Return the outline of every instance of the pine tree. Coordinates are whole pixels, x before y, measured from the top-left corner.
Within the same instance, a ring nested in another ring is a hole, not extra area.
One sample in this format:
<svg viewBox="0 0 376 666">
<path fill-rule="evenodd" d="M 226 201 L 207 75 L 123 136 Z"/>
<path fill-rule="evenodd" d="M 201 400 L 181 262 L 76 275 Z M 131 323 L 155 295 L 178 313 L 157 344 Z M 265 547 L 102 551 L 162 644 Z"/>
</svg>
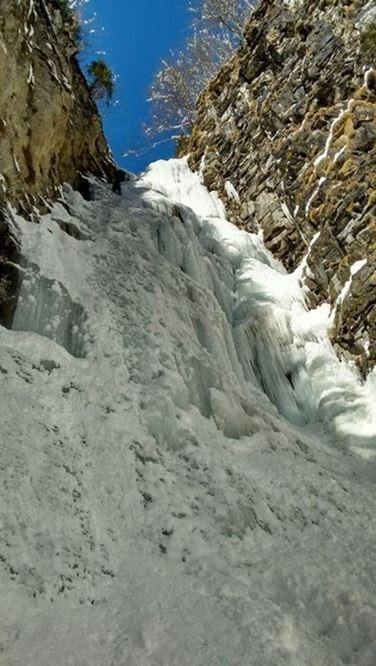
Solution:
<svg viewBox="0 0 376 666">
<path fill-rule="evenodd" d="M 88 67 L 88 73 L 90 89 L 94 99 L 98 101 L 105 99 L 104 100 L 109 104 L 113 96 L 115 84 L 113 74 L 110 68 L 104 60 L 99 59 L 91 62 L 91 63 Z"/>
</svg>

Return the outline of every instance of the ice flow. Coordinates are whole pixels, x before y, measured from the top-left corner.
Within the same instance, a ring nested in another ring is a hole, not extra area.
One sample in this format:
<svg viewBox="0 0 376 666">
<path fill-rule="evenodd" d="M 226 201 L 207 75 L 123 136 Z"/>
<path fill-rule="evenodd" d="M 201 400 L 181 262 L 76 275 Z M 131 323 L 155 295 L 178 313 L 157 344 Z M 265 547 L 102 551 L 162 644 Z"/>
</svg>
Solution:
<svg viewBox="0 0 376 666">
<path fill-rule="evenodd" d="M 331 316 L 326 307 L 307 312 L 299 271 L 289 276 L 265 249 L 261 237 L 237 229 L 226 221 L 223 205 L 189 169 L 184 159 L 153 164 L 141 177 L 124 184 L 122 197 L 114 196 L 107 186 L 93 180 L 91 202 L 66 186 L 60 202 L 36 226 L 13 214 L 13 223 L 22 243 L 23 278 L 12 332 L 0 327 L 1 432 L 0 483 L 0 643 L 6 666 L 74 665 L 253 666 L 373 665 L 376 629 L 374 565 L 375 539 L 375 375 L 362 382 L 353 368 L 338 360 L 326 336 Z"/>
</svg>

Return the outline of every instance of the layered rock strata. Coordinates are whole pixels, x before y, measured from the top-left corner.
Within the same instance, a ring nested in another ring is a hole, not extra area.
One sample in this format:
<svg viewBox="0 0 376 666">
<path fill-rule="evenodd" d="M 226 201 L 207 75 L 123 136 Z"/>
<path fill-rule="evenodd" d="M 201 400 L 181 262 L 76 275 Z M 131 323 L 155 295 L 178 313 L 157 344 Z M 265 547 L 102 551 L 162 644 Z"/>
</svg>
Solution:
<svg viewBox="0 0 376 666">
<path fill-rule="evenodd" d="M 261 0 L 246 26 L 244 44 L 202 94 L 198 102 L 197 119 L 188 146 L 191 167 L 202 170 L 206 185 L 219 192 L 226 203 L 230 219 L 236 224 L 252 232 L 261 227 L 267 247 L 292 271 L 306 257 L 304 276 L 310 307 L 330 301 L 333 314 L 332 338 L 341 353 L 355 359 L 364 374 L 376 363 L 376 90 L 374 71 L 376 52 L 368 38 L 376 21 L 376 6 L 364 0 L 309 0 L 301 1 Z"/>
</svg>

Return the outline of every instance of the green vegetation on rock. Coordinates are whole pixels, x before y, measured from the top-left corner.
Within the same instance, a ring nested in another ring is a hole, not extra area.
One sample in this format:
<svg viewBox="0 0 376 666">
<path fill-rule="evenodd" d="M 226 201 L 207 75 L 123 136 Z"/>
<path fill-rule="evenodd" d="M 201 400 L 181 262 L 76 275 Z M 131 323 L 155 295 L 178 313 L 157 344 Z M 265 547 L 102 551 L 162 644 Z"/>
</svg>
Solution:
<svg viewBox="0 0 376 666">
<path fill-rule="evenodd" d="M 104 60 L 101 59 L 92 61 L 88 68 L 88 72 L 90 89 L 94 99 L 98 101 L 104 100 L 109 104 L 113 96 L 114 88 L 114 79 L 113 74 L 110 68 Z"/>
<path fill-rule="evenodd" d="M 70 0 L 49 0 L 49 4 L 54 8 L 60 12 L 63 30 L 66 32 L 76 45 L 78 50 L 80 48 L 81 40 L 81 23 L 79 14 L 71 5 Z"/>
<path fill-rule="evenodd" d="M 367 64 L 376 64 L 376 21 L 370 23 L 361 35 L 361 40 L 360 40 L 362 52 L 367 60 Z"/>
<path fill-rule="evenodd" d="M 62 16 L 64 22 L 67 23 L 73 23 L 75 19 L 75 15 L 72 9 L 68 0 L 57 0 L 57 4 Z"/>
<path fill-rule="evenodd" d="M 181 134 L 176 140 L 175 153 L 176 158 L 180 158 L 187 154 L 187 151 L 189 143 L 189 136 Z"/>
</svg>

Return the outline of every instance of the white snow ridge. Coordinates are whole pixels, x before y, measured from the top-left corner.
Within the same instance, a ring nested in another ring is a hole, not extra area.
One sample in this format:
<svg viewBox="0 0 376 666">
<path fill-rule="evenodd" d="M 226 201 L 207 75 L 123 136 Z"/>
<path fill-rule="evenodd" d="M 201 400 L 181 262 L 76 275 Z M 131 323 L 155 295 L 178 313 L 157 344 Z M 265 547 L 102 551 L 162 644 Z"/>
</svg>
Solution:
<svg viewBox="0 0 376 666">
<path fill-rule="evenodd" d="M 67 186 L 62 201 L 36 225 L 13 216 L 22 239 L 23 279 L 12 332 L 0 327 L 1 428 L 0 483 L 0 666 L 374 666 L 376 650 L 375 518 L 376 376 L 362 383 L 355 370 L 337 359 L 325 333 L 331 319 L 326 307 L 307 313 L 298 270 L 289 276 L 264 247 L 261 239 L 230 226 L 219 198 L 208 192 L 182 159 L 153 164 L 142 177 L 125 184 L 120 198 L 105 185 L 92 181 L 93 201 L 85 201 Z"/>
</svg>

